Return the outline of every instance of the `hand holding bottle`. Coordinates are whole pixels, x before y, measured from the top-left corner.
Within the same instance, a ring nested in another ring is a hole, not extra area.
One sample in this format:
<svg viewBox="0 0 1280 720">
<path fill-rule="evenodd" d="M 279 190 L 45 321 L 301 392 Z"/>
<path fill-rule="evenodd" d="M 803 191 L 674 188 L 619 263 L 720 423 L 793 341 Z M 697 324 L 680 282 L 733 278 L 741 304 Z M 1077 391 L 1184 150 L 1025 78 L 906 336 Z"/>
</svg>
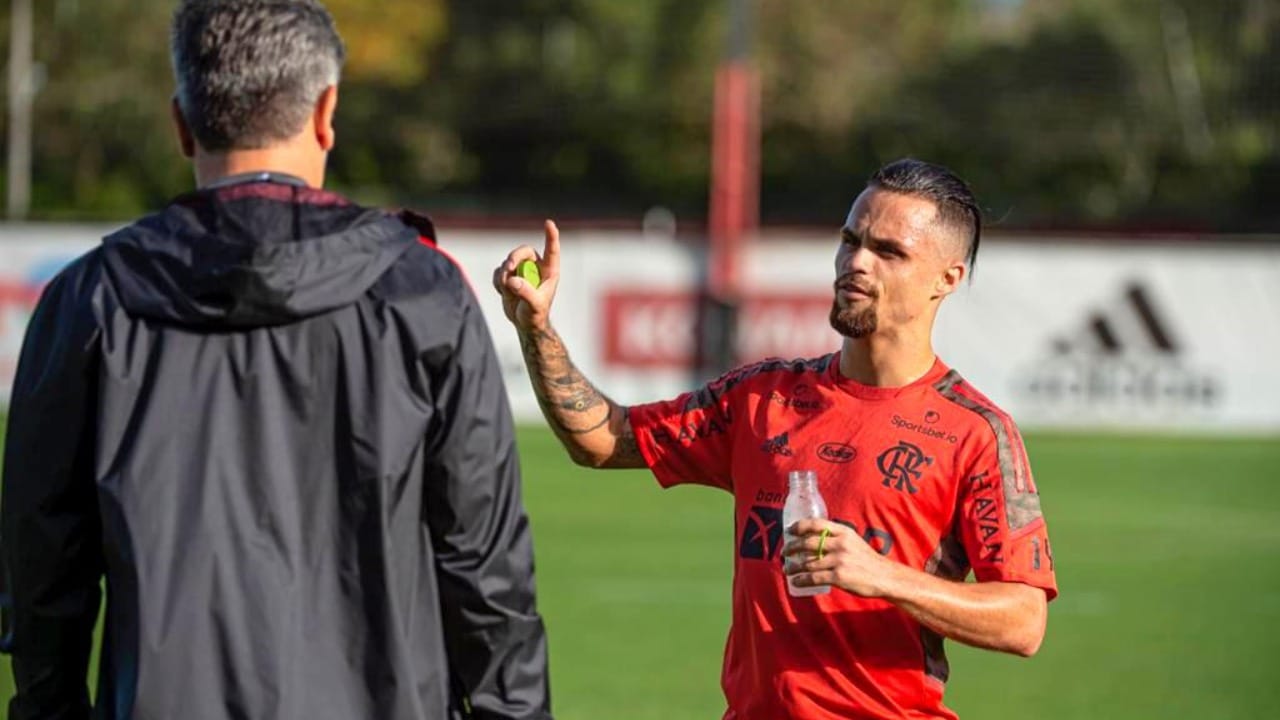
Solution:
<svg viewBox="0 0 1280 720">
<path fill-rule="evenodd" d="M 827 509 L 817 484 L 817 477 L 815 472 L 811 470 L 790 471 L 788 479 L 788 493 L 784 503 L 783 514 L 783 525 L 788 546 L 798 539 L 792 532 L 792 527 L 802 520 L 825 520 L 827 516 Z M 820 585 L 800 587 L 794 584 L 788 576 L 788 591 L 790 595 L 798 597 L 818 595 L 829 592 L 830 586 Z"/>
<path fill-rule="evenodd" d="M 804 519 L 786 526 L 787 541 L 783 549 L 788 586 L 800 590 L 810 590 L 814 587 L 821 587 L 823 593 L 833 586 L 863 597 L 884 597 L 902 566 L 881 555 L 851 528 L 822 519 Z"/>
</svg>

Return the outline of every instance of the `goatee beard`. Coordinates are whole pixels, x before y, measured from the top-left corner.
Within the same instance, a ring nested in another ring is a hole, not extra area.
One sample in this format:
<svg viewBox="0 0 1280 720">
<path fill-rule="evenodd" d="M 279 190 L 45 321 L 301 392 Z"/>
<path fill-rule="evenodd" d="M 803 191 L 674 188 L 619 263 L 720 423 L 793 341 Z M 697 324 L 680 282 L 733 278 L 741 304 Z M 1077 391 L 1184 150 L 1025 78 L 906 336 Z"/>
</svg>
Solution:
<svg viewBox="0 0 1280 720">
<path fill-rule="evenodd" d="M 830 325 L 835 331 L 843 336 L 854 339 L 859 339 L 867 336 L 875 332 L 877 328 L 877 320 L 876 307 L 874 302 L 864 309 L 858 310 L 851 308 L 841 308 L 838 301 L 833 299 L 832 307 L 829 316 Z"/>
</svg>

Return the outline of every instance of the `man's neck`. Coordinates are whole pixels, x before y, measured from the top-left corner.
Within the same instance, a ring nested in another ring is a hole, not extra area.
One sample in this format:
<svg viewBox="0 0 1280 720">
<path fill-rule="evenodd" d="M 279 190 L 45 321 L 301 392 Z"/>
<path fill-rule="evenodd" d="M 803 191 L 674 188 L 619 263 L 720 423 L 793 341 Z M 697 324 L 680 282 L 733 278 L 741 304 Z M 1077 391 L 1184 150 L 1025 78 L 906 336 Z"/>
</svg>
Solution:
<svg viewBox="0 0 1280 720">
<path fill-rule="evenodd" d="M 256 173 L 272 173 L 296 177 L 311 187 L 322 187 L 324 180 L 324 164 L 322 159 L 317 163 L 314 158 L 301 156 L 291 148 L 286 146 L 251 150 L 237 150 L 220 153 L 198 153 L 194 161 L 197 184 L 201 188 L 218 183 L 225 178 Z"/>
<path fill-rule="evenodd" d="M 883 387 L 900 387 L 908 385 L 924 376 L 932 368 L 936 358 L 931 345 L 928 330 L 921 335 L 900 331 L 892 334 L 877 332 L 863 338 L 844 338 L 839 361 L 839 370 L 842 376 L 870 386 Z"/>
</svg>

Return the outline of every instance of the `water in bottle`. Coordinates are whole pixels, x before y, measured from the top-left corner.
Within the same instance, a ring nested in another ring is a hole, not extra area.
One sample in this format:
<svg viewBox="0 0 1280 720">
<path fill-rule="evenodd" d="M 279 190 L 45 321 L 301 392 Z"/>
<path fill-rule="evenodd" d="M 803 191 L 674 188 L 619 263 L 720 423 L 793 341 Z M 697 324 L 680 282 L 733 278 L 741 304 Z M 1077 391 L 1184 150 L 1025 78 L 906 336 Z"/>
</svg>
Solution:
<svg viewBox="0 0 1280 720">
<path fill-rule="evenodd" d="M 788 542 L 794 538 L 790 531 L 791 526 L 798 520 L 814 518 L 827 519 L 827 509 L 818 487 L 816 472 L 811 470 L 790 471 L 788 479 L 789 487 L 783 510 L 783 526 L 785 530 L 785 537 Z M 789 595 L 798 597 L 824 594 L 830 592 L 830 586 L 795 587 L 788 576 L 787 580 Z"/>
</svg>

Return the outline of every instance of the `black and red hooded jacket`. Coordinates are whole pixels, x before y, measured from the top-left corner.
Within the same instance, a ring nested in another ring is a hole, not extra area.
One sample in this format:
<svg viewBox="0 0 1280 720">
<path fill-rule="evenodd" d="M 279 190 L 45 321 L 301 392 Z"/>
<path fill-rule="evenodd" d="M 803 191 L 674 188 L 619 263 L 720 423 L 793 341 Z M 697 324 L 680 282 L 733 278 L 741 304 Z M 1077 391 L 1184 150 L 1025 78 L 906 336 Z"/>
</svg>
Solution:
<svg viewBox="0 0 1280 720">
<path fill-rule="evenodd" d="M 533 557 L 510 412 L 494 350 L 475 297 L 457 266 L 438 250 L 426 219 L 358 207 L 329 192 L 276 182 L 247 182 L 194 193 L 108 237 L 47 285 L 27 331 L 10 407 L 0 522 L 4 568 L 11 596 L 11 648 L 18 691 L 9 708 L 10 720 L 62 718 L 224 720 L 230 718 L 403 720 L 550 717 L 544 627 L 535 605 Z M 96 701 L 91 711 L 85 681 L 102 576 L 108 596 Z"/>
</svg>

